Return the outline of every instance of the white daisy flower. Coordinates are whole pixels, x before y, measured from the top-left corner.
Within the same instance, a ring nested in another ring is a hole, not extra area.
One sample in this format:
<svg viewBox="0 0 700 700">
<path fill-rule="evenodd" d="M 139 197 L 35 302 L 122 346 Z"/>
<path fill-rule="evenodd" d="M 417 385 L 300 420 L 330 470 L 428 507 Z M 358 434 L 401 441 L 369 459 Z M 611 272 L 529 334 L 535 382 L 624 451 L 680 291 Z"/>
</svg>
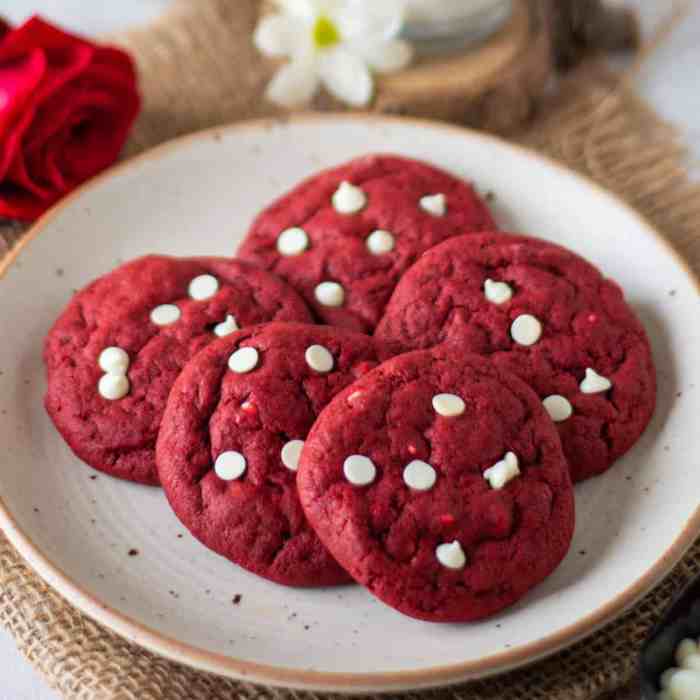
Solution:
<svg viewBox="0 0 700 700">
<path fill-rule="evenodd" d="M 302 106 L 310 102 L 322 85 L 335 97 L 351 106 L 360 107 L 368 105 L 374 93 L 372 70 L 381 73 L 400 70 L 412 60 L 413 50 L 409 43 L 398 38 L 403 25 L 404 13 L 403 0 L 275 0 L 280 12 L 262 18 L 254 34 L 255 45 L 265 55 L 273 57 L 286 57 L 290 59 L 275 75 L 268 86 L 266 96 L 274 102 L 289 108 Z"/>
</svg>

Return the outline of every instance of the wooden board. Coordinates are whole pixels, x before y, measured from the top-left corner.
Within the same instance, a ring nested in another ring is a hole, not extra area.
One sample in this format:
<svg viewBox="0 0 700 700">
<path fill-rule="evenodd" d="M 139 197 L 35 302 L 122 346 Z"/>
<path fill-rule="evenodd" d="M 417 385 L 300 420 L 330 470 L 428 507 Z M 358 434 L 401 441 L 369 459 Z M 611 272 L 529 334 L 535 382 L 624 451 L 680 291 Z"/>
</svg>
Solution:
<svg viewBox="0 0 700 700">
<path fill-rule="evenodd" d="M 394 113 L 460 122 L 502 132 L 510 130 L 528 118 L 554 72 L 551 35 L 550 8 L 548 0 L 515 0 L 513 14 L 505 26 L 488 40 L 457 54 L 422 58 L 410 68 L 398 74 L 384 76 L 379 80 L 374 109 L 379 112 Z"/>
</svg>

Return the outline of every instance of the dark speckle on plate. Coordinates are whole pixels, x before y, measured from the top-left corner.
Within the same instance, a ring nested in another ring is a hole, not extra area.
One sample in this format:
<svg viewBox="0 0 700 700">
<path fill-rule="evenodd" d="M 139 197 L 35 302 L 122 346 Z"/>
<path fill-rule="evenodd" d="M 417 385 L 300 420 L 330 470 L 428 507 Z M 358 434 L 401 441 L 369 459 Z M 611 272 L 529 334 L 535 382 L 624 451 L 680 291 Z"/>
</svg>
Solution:
<svg viewBox="0 0 700 700">
<path fill-rule="evenodd" d="M 235 605 L 239 605 L 242 599 L 242 595 L 240 594 L 235 594 L 233 598 L 232 599 L 232 603 Z"/>
<path fill-rule="evenodd" d="M 133 548 L 128 551 L 128 555 L 131 557 L 134 557 L 139 555 L 139 550 L 134 548 Z"/>
</svg>

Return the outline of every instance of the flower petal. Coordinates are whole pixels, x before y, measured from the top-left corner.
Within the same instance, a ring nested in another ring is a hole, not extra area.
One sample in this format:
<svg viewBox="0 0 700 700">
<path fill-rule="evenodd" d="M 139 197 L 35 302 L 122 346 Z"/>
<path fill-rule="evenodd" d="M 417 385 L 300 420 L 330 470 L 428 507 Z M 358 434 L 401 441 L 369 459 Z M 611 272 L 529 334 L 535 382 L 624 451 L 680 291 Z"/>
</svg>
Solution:
<svg viewBox="0 0 700 700">
<path fill-rule="evenodd" d="M 263 18 L 256 27 L 253 38 L 256 48 L 262 53 L 268 56 L 275 57 L 291 56 L 296 53 L 305 33 L 304 28 L 299 20 L 288 15 L 274 14 Z"/>
<path fill-rule="evenodd" d="M 361 107 L 368 105 L 373 95 L 373 78 L 363 59 L 342 47 L 324 52 L 321 56 L 318 67 L 322 82 L 331 94 L 342 101 L 352 106 Z"/>
<path fill-rule="evenodd" d="M 319 78 L 314 62 L 306 58 L 295 58 L 294 60 L 280 68 L 268 85 L 266 95 L 269 100 L 287 108 L 301 107 L 311 101 L 319 88 Z"/>
<path fill-rule="evenodd" d="M 351 44 L 352 50 L 362 56 L 372 69 L 380 73 L 389 73 L 401 70 L 410 64 L 414 56 L 413 46 L 408 42 L 398 39 L 382 42 L 362 42 L 358 41 Z"/>
<path fill-rule="evenodd" d="M 359 39 L 364 40 L 388 40 L 396 37 L 403 27 L 405 11 L 403 0 L 383 0 L 372 2 L 365 0 L 347 0 L 331 13 L 333 21 L 337 24 L 344 39 L 349 40 Z"/>
<path fill-rule="evenodd" d="M 288 15 L 302 18 L 310 23 L 314 20 L 322 7 L 321 0 L 275 0 L 275 4 L 279 7 L 282 12 Z"/>
</svg>

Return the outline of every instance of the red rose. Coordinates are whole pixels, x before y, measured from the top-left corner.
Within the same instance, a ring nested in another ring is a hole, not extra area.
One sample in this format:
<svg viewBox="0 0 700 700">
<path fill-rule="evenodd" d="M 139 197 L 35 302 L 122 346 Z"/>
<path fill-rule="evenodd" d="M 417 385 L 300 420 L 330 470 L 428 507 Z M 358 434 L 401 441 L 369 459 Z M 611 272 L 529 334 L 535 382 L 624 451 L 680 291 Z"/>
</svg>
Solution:
<svg viewBox="0 0 700 700">
<path fill-rule="evenodd" d="M 37 18 L 33 18 L 15 30 L 0 19 L 0 217 L 32 221 L 65 194 L 114 162 L 120 153 L 140 107 L 134 66 L 130 57 L 121 50 L 97 45 L 58 29 Z"/>
</svg>

